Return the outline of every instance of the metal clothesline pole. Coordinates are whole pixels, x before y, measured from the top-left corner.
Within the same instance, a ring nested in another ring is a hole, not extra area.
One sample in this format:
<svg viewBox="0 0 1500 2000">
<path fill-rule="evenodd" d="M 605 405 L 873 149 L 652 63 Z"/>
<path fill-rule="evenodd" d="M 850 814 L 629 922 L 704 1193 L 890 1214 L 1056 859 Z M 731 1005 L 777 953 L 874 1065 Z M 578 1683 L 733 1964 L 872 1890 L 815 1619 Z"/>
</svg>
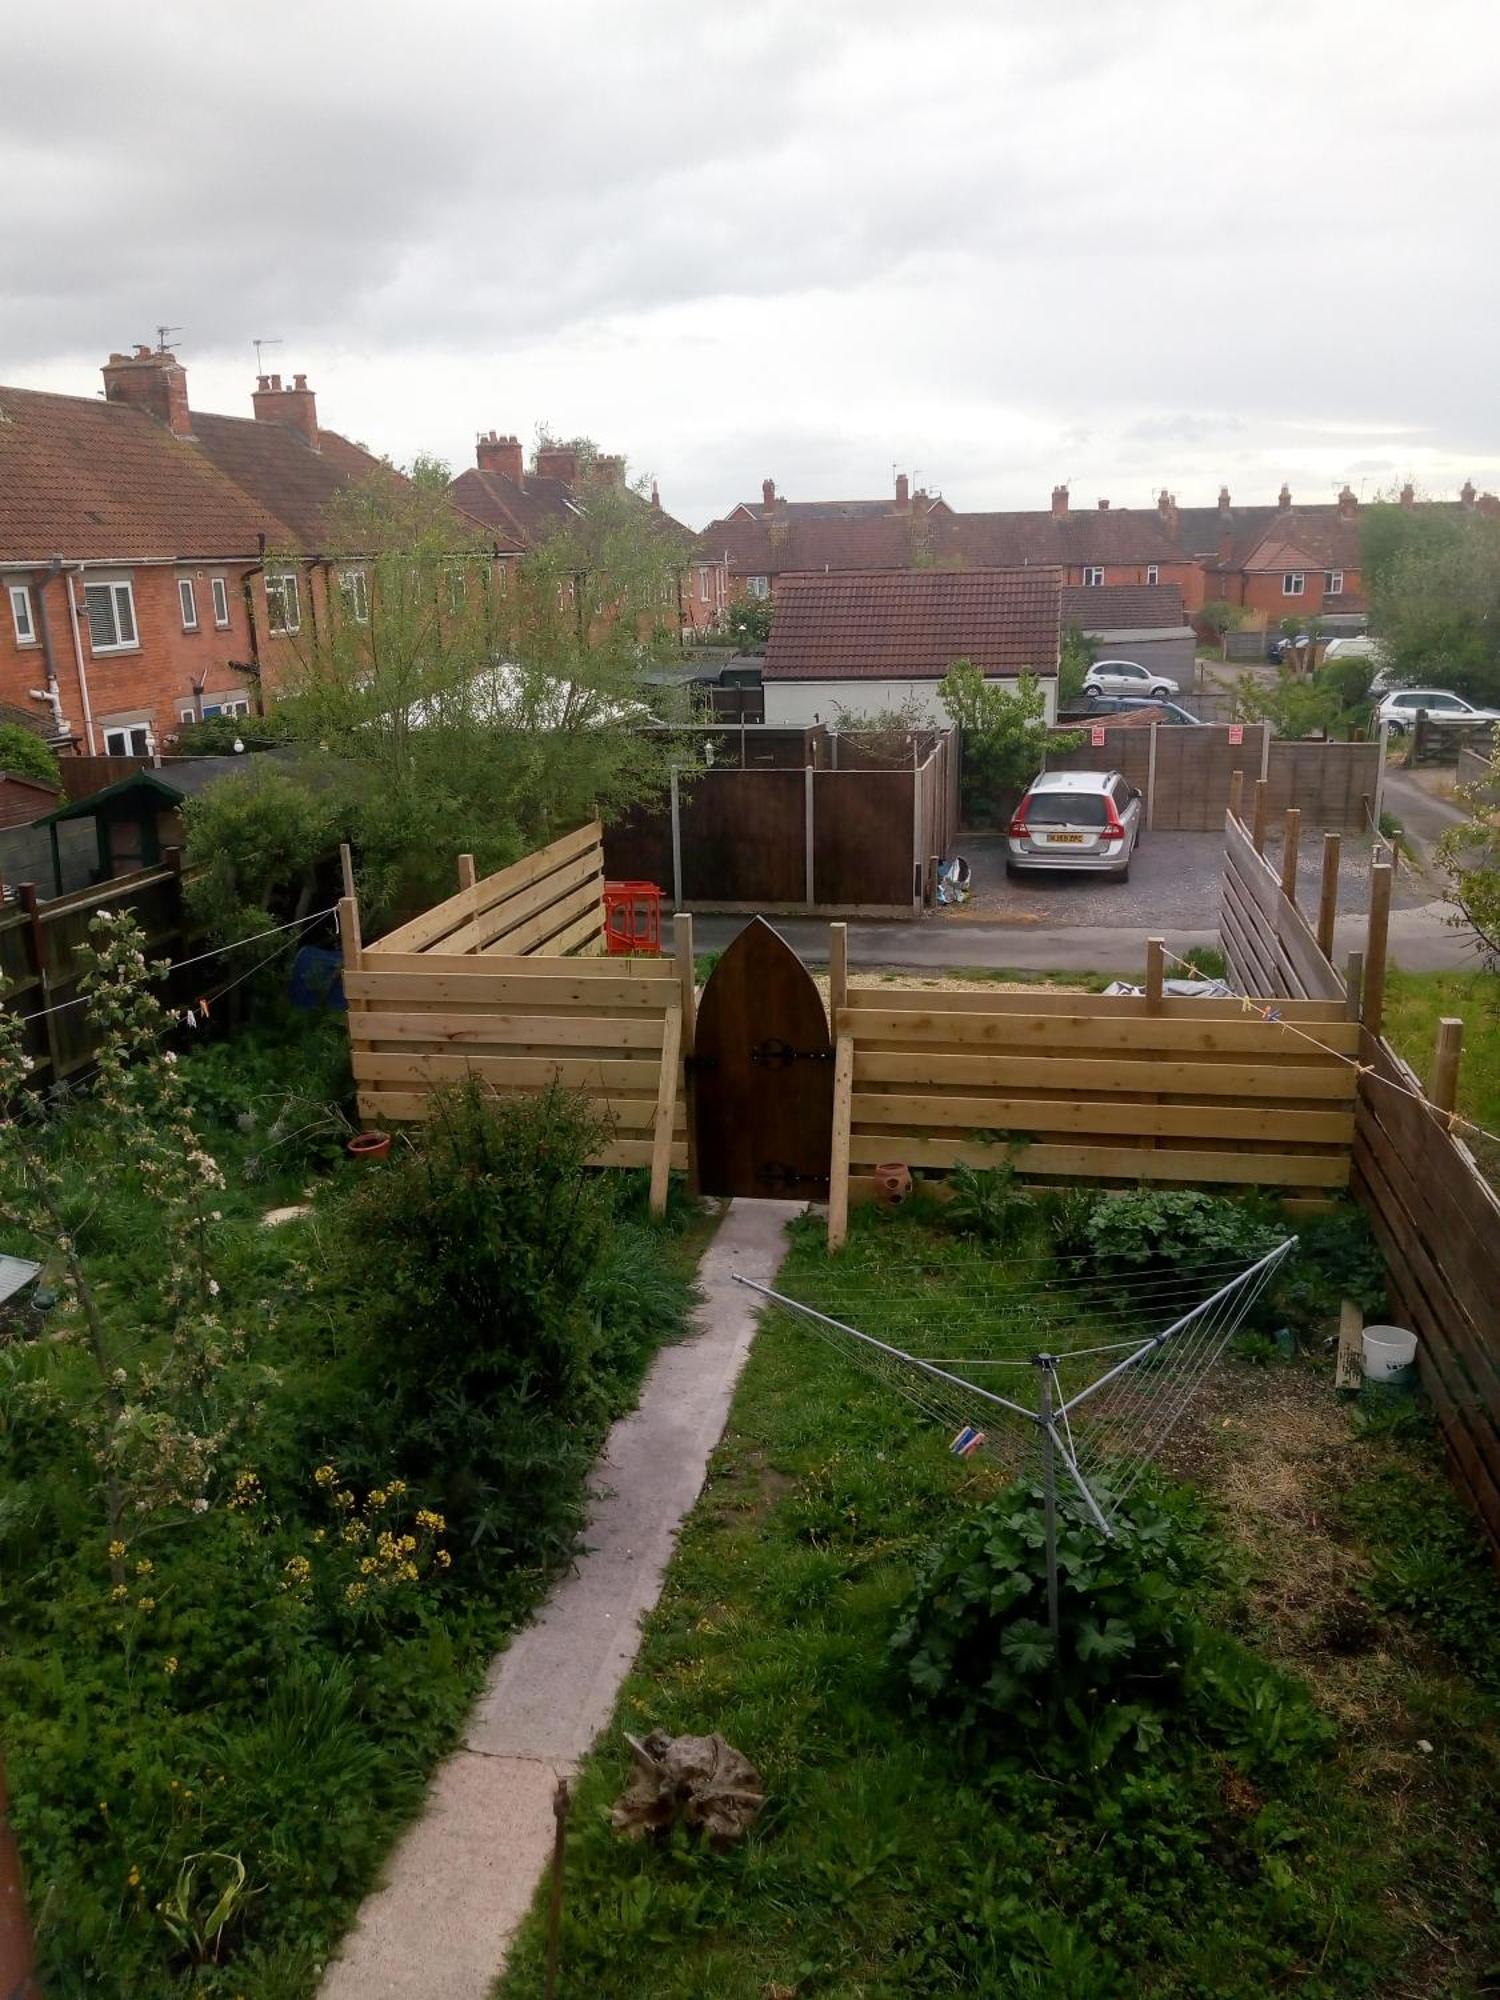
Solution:
<svg viewBox="0 0 1500 2000">
<path fill-rule="evenodd" d="M 1056 1441 L 1052 1420 L 1053 1394 L 1053 1364 L 1051 1355 L 1042 1354 L 1035 1357 L 1039 1373 L 1039 1420 L 1043 1454 L 1044 1518 L 1048 1630 L 1056 1648 L 1060 1640 L 1060 1620 L 1057 1542 L 1056 1475 L 1055 1467 Z"/>
</svg>

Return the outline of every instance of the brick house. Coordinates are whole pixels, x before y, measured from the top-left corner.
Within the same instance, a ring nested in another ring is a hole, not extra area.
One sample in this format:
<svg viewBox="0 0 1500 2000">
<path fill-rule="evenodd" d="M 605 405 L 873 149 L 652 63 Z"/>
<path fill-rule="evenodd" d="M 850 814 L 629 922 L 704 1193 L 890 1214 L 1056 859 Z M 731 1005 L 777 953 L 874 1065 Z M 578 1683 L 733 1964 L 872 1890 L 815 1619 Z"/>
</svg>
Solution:
<svg viewBox="0 0 1500 2000">
<path fill-rule="evenodd" d="M 492 430 L 476 438 L 476 465 L 459 475 L 448 488 L 455 505 L 522 549 L 532 549 L 587 512 L 590 488 L 602 484 L 630 493 L 623 456 L 600 454 L 584 469 L 574 446 L 558 444 L 540 444 L 533 468 L 526 469 L 524 449 L 515 434 L 501 435 Z M 639 502 L 651 526 L 665 537 L 676 557 L 679 608 L 684 632 L 710 628 L 720 621 L 728 600 L 725 565 L 703 553 L 698 537 L 662 509 L 658 487 L 653 480 L 649 500 Z"/>
<path fill-rule="evenodd" d="M 303 377 L 260 376 L 247 419 L 192 410 L 185 371 L 173 354 L 143 347 L 105 364 L 103 400 L 0 387 L 0 701 L 29 714 L 52 740 L 95 754 L 149 754 L 195 717 L 260 712 L 298 640 L 329 616 L 331 589 L 343 604 L 360 603 L 363 573 L 345 564 L 336 579 L 327 558 L 332 500 L 370 477 L 399 478 L 359 445 L 318 425 L 315 396 Z"/>
<path fill-rule="evenodd" d="M 803 727 L 818 722 L 837 724 L 839 716 L 915 708 L 931 723 L 946 725 L 950 719 L 937 696 L 938 683 L 956 659 L 971 658 L 987 678 L 1014 680 L 1029 670 L 1042 682 L 1048 720 L 1054 720 L 1061 635 L 1061 579 L 1056 569 L 1034 566 L 1012 570 L 876 570 L 782 575 L 763 667 L 766 724 Z"/>
</svg>

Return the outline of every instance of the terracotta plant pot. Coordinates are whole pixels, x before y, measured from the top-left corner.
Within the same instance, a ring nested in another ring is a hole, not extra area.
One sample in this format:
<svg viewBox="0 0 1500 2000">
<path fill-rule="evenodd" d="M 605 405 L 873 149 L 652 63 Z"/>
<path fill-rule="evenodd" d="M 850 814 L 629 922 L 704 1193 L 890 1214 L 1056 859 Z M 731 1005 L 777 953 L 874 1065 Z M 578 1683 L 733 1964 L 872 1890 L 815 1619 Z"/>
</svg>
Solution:
<svg viewBox="0 0 1500 2000">
<path fill-rule="evenodd" d="M 909 1167 L 902 1163 L 887 1163 L 876 1166 L 875 1175 L 877 1199 L 882 1205 L 895 1206 L 905 1200 L 912 1188 L 912 1176 Z"/>
<path fill-rule="evenodd" d="M 385 1158 L 390 1152 L 392 1141 L 391 1134 L 378 1131 L 368 1131 L 354 1136 L 347 1142 L 347 1149 L 351 1156 L 366 1161 L 371 1161 Z"/>
</svg>

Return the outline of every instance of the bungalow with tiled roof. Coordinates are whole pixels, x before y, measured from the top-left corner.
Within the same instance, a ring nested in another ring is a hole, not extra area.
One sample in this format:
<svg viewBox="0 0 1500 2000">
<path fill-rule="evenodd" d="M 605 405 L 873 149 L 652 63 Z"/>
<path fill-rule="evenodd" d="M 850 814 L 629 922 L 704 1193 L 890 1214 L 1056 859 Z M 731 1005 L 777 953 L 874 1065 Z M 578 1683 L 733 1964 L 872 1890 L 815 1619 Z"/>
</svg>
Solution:
<svg viewBox="0 0 1500 2000">
<path fill-rule="evenodd" d="M 368 478 L 400 476 L 360 446 L 320 425 L 306 377 L 260 376 L 248 419 L 191 410 L 185 369 L 171 352 L 142 347 L 105 365 L 103 400 L 0 387 L 0 700 L 25 711 L 51 739 L 99 754 L 145 755 L 166 743 L 183 721 L 259 710 L 299 636 L 328 615 L 335 499 Z M 363 601 L 363 572 L 345 564 L 332 596 L 355 608 Z"/>
<path fill-rule="evenodd" d="M 881 570 L 782 575 L 763 668 L 767 725 L 798 726 L 906 708 L 939 725 L 949 720 L 938 696 L 938 683 L 956 659 L 970 658 L 987 677 L 1013 680 L 1028 671 L 1043 683 L 1049 720 L 1053 720 L 1061 634 L 1061 578 L 1056 569 L 1037 566 L 1007 570 Z"/>
</svg>

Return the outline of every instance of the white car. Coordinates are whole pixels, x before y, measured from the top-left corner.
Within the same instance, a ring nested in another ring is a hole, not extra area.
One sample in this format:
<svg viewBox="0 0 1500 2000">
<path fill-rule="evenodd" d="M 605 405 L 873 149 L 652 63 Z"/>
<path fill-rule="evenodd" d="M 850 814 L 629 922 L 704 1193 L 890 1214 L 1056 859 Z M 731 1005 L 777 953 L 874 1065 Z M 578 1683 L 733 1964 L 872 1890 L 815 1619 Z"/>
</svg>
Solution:
<svg viewBox="0 0 1500 2000">
<path fill-rule="evenodd" d="M 1080 870 L 1103 873 L 1122 881 L 1128 880 L 1131 859 L 1139 842 L 1143 815 L 1142 794 L 1117 772 L 1070 771 L 1041 774 L 1033 781 L 1017 807 L 1007 830 L 1006 869 L 1010 878 L 1035 870 Z"/>
<path fill-rule="evenodd" d="M 1415 725 L 1417 714 L 1424 710 L 1433 724 L 1460 725 L 1500 724 L 1500 710 L 1478 707 L 1451 692 L 1427 688 L 1400 688 L 1385 695 L 1376 711 L 1376 721 L 1388 723 L 1391 736 L 1399 736 Z"/>
<path fill-rule="evenodd" d="M 1158 697 L 1170 697 L 1180 692 L 1176 680 L 1131 661 L 1110 659 L 1097 662 L 1088 670 L 1084 682 L 1084 688 L 1112 694 L 1141 694 Z"/>
</svg>

